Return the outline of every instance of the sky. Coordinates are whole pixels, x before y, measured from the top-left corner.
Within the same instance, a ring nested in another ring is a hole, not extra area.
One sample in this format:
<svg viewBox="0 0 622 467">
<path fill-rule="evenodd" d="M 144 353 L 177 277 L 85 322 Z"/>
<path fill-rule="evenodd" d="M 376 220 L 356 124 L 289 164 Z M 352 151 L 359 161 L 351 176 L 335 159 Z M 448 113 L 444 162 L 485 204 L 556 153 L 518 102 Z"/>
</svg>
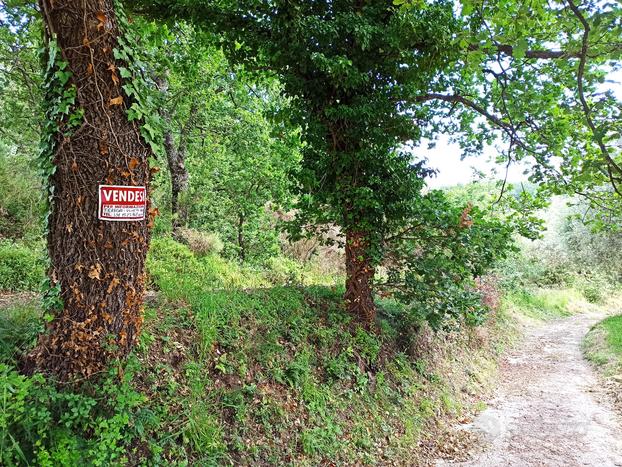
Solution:
<svg viewBox="0 0 622 467">
<path fill-rule="evenodd" d="M 436 176 L 429 177 L 426 182 L 430 188 L 438 188 L 468 183 L 478 179 L 477 172 L 482 172 L 487 178 L 500 179 L 505 179 L 506 166 L 494 163 L 494 159 L 498 151 L 493 147 L 486 147 L 481 155 L 468 157 L 463 160 L 461 158 L 462 151 L 457 144 L 449 142 L 447 136 L 441 136 L 434 149 L 428 149 L 426 144 L 412 150 L 417 159 L 424 157 L 428 159 L 428 166 L 437 170 Z M 514 164 L 508 169 L 507 179 L 509 183 L 516 183 L 527 180 L 527 175 L 523 174 L 525 167 Z"/>
<path fill-rule="evenodd" d="M 427 141 L 412 151 L 416 159 L 423 157 L 428 158 L 428 166 L 438 170 L 438 175 L 427 178 L 427 185 L 431 188 L 438 188 L 468 183 L 479 178 L 473 174 L 475 169 L 494 179 L 505 179 L 505 166 L 491 162 L 499 152 L 493 147 L 487 147 L 479 157 L 471 157 L 461 160 L 461 150 L 457 144 L 450 143 L 448 137 L 442 136 L 438 141 L 435 148 L 427 150 Z M 602 90 L 612 90 L 618 99 L 622 101 L 622 70 L 611 73 L 606 83 L 602 84 Z M 507 179 L 509 183 L 517 183 L 528 180 L 524 172 L 527 166 L 512 165 L 509 169 Z"/>
</svg>

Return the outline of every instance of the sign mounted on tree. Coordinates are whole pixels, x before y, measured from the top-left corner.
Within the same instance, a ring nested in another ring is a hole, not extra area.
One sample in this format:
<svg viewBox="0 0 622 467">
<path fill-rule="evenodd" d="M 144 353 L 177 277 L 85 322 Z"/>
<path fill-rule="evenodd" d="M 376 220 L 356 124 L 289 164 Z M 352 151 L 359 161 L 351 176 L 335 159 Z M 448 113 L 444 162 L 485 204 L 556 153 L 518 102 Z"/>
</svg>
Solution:
<svg viewBox="0 0 622 467">
<path fill-rule="evenodd" d="M 128 186 L 106 185 L 99 185 L 99 191 L 98 218 L 101 220 L 114 221 L 137 221 L 145 219 L 146 201 L 146 190 L 144 186 Z"/>
</svg>

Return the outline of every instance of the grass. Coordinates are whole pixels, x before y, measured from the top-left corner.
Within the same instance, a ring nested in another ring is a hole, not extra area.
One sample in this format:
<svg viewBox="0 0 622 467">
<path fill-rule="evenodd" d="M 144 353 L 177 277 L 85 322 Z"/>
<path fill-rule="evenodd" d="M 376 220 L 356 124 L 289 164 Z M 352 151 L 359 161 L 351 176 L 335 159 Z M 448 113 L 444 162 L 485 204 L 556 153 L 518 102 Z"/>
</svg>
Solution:
<svg viewBox="0 0 622 467">
<path fill-rule="evenodd" d="M 43 327 L 41 321 L 41 312 L 38 300 L 31 296 L 23 296 L 8 304 L 4 305 L 0 304 L 0 362 L 6 362 L 15 363 L 18 356 L 34 345 L 38 334 L 42 331 Z"/>
<path fill-rule="evenodd" d="M 602 323 L 602 327 L 606 328 L 607 334 L 607 342 L 612 352 L 620 358 L 622 358 L 622 314 L 617 316 L 612 317 L 605 319 Z"/>
<path fill-rule="evenodd" d="M 543 321 L 567 317 L 581 310 L 583 306 L 588 306 L 581 292 L 571 288 L 558 289 L 552 288 L 535 288 L 531 289 L 526 288 L 510 291 L 504 296 L 502 306 L 507 314 L 516 314 L 525 316 L 529 318 Z"/>
<path fill-rule="evenodd" d="M 584 352 L 587 358 L 601 369 L 602 373 L 606 376 L 610 376 L 619 373 L 622 369 L 622 315 L 617 315 L 605 319 L 593 326 L 584 339 L 583 346 Z"/>
<path fill-rule="evenodd" d="M 3 313 L 0 329 L 0 369 L 6 377 L 0 380 L 0 393 L 10 394 L 9 403 L 0 412 L 0 455 L 6 464 L 24 462 L 41 465 L 70 465 L 78 463 L 101 465 L 206 465 L 223 464 L 288 465 L 420 463 L 422 454 L 415 446 L 442 444 L 442 423 L 467 413 L 493 374 L 498 337 L 494 333 L 494 319 L 486 327 L 435 334 L 407 327 L 395 302 L 382 312 L 381 332 L 375 334 L 355 327 L 342 307 L 343 288 L 335 285 L 308 285 L 311 275 L 286 263 L 267 271 L 240 267 L 215 256 L 195 257 L 185 246 L 157 238 L 147 264 L 151 282 L 158 293 L 147 309 L 144 328 L 138 348 L 126 362 L 117 364 L 96 385 L 78 390 L 67 388 L 61 391 L 41 378 L 22 378 L 15 370 L 15 354 L 31 345 L 42 324 L 36 304 L 20 304 Z M 12 439 L 19 443 L 20 460 L 16 456 Z M 331 278 L 324 277 L 320 283 L 330 284 Z"/>
</svg>

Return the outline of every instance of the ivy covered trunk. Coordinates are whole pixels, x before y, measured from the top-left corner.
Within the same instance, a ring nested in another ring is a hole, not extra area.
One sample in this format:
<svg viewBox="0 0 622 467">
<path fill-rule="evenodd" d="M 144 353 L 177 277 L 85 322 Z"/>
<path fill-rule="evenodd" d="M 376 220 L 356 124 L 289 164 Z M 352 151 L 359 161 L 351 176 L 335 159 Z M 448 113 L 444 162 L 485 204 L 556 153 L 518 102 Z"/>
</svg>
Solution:
<svg viewBox="0 0 622 467">
<path fill-rule="evenodd" d="M 372 283 L 375 271 L 369 255 L 369 246 L 368 233 L 361 231 L 348 231 L 346 234 L 346 243 L 345 247 L 346 261 L 346 291 L 344 297 L 349 313 L 355 316 L 365 325 L 370 329 L 373 325 L 376 314 L 376 309 L 373 298 Z"/>
<path fill-rule="evenodd" d="M 40 0 L 40 7 L 43 15 L 47 42 L 48 68 L 46 80 L 47 104 L 47 128 L 42 151 L 43 165 L 48 167 L 50 202 L 48 225 L 49 272 L 51 289 L 58 291 L 57 306 L 51 310 L 52 318 L 45 333 L 41 335 L 37 347 L 26 358 L 27 369 L 50 373 L 62 380 L 86 378 L 105 369 L 110 359 L 125 356 L 137 341 L 143 317 L 144 269 L 149 240 L 149 204 L 145 208 L 147 219 L 115 222 L 98 219 L 99 185 L 144 186 L 148 194 L 150 149 L 141 136 L 137 122 L 128 120 L 127 108 L 133 103 L 122 86 L 132 83 L 127 64 L 117 59 L 127 53 L 120 53 L 120 29 L 114 0 L 83 1 L 67 0 Z"/>
</svg>

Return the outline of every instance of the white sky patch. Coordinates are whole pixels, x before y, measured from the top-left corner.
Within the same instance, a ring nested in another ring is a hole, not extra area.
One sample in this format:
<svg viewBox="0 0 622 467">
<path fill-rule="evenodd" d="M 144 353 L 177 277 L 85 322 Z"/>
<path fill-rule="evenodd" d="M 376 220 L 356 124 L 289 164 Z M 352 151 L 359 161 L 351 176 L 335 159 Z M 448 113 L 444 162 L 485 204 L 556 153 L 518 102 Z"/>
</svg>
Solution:
<svg viewBox="0 0 622 467">
<path fill-rule="evenodd" d="M 438 170 L 437 175 L 427 178 L 426 183 L 431 188 L 439 188 L 468 183 L 480 179 L 480 172 L 484 175 L 486 179 L 503 180 L 506 176 L 506 165 L 494 162 L 499 150 L 492 146 L 484 148 L 483 154 L 462 159 L 462 151 L 458 144 L 449 142 L 449 138 L 443 135 L 437 140 L 435 148 L 427 149 L 427 141 L 423 143 L 412 151 L 416 159 L 427 158 L 429 167 Z M 512 184 L 527 181 L 527 177 L 524 173 L 527 167 L 525 165 L 512 163 L 507 171 L 507 181 Z"/>
<path fill-rule="evenodd" d="M 436 176 L 430 177 L 425 181 L 430 188 L 439 188 L 452 186 L 460 184 L 465 184 L 482 178 L 477 174 L 482 172 L 487 180 L 503 180 L 506 176 L 506 165 L 494 162 L 500 150 L 494 146 L 487 146 L 479 156 L 472 156 L 462 159 L 462 151 L 457 143 L 451 143 L 448 137 L 444 135 L 438 138 L 435 148 L 427 149 L 428 141 L 422 141 L 421 145 L 412 149 L 415 160 L 428 159 L 428 166 L 438 171 Z M 605 83 L 599 86 L 599 91 L 611 90 L 618 100 L 622 102 L 622 69 L 610 72 Z M 514 184 L 527 181 L 530 163 L 526 161 L 519 164 L 512 163 L 507 171 L 507 181 Z M 561 161 L 552 160 L 553 165 L 558 166 Z"/>
</svg>

